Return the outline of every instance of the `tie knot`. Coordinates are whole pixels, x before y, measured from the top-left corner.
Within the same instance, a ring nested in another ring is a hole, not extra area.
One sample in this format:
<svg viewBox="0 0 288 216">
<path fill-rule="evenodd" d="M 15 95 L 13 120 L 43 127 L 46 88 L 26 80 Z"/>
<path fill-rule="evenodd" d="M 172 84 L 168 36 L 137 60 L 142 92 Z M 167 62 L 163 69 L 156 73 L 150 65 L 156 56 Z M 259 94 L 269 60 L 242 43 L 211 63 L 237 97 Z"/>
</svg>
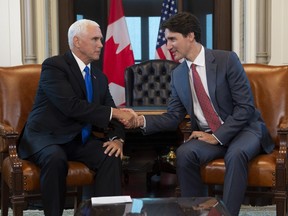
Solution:
<svg viewBox="0 0 288 216">
<path fill-rule="evenodd" d="M 89 67 L 87 65 L 84 69 L 84 72 L 87 74 L 89 74 Z"/>
<path fill-rule="evenodd" d="M 196 64 L 192 63 L 191 65 L 191 69 L 195 70 L 196 68 Z"/>
</svg>

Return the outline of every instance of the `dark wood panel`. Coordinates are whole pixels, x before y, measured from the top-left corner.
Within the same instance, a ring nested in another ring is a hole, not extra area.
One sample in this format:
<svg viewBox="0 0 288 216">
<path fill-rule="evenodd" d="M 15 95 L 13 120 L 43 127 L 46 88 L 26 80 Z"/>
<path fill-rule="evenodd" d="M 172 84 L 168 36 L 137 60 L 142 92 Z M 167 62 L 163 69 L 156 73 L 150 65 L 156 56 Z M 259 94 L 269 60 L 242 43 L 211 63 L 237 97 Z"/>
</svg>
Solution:
<svg viewBox="0 0 288 216">
<path fill-rule="evenodd" d="M 232 16 L 231 9 L 232 5 L 231 0 L 215 0 L 214 13 L 214 26 L 213 37 L 214 49 L 232 50 Z"/>
<path fill-rule="evenodd" d="M 232 36 L 231 29 L 232 22 L 231 9 L 231 4 L 232 6 L 231 0 L 180 0 L 180 5 L 183 11 L 190 12 L 197 16 L 200 21 L 201 25 L 202 34 L 201 41 L 204 46 L 206 43 L 206 14 L 213 14 L 213 49 L 232 50 L 232 44 L 231 40 Z"/>
<path fill-rule="evenodd" d="M 69 0 L 59 0 L 58 3 L 59 23 L 59 53 L 62 54 L 69 49 L 67 35 L 68 30 L 70 26 L 74 21 L 75 20 L 74 15 L 74 8 L 73 1 Z"/>
</svg>

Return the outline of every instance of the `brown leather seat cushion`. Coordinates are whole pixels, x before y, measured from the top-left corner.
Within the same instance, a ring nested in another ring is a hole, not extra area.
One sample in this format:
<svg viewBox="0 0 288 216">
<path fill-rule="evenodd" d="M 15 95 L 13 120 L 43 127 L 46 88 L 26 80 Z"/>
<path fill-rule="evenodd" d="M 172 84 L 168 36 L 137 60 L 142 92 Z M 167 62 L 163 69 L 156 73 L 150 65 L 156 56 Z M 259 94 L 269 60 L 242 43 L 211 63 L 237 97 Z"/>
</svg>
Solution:
<svg viewBox="0 0 288 216">
<path fill-rule="evenodd" d="M 275 174 L 276 162 L 277 150 L 275 150 L 270 154 L 263 154 L 256 157 L 249 163 L 248 172 L 248 186 L 267 187 L 271 187 L 275 185 Z M 212 161 L 206 165 L 201 167 L 201 173 L 203 182 L 207 184 L 217 184 L 222 185 L 224 181 L 225 168 L 224 159 L 219 159 Z"/>
<path fill-rule="evenodd" d="M 80 162 L 70 161 L 68 162 L 69 170 L 68 168 L 67 182 L 67 186 L 81 186 L 91 184 L 93 183 L 95 173 L 87 168 L 84 164 Z M 21 160 L 23 164 L 22 167 L 24 179 L 24 183 L 23 181 L 25 191 L 31 191 L 40 189 L 40 169 L 34 164 L 29 161 L 25 160 Z M 10 174 L 12 173 L 11 163 L 8 157 L 3 162 L 2 171 L 4 179 L 4 180 L 9 186 L 10 189 L 11 187 L 11 178 Z"/>
</svg>

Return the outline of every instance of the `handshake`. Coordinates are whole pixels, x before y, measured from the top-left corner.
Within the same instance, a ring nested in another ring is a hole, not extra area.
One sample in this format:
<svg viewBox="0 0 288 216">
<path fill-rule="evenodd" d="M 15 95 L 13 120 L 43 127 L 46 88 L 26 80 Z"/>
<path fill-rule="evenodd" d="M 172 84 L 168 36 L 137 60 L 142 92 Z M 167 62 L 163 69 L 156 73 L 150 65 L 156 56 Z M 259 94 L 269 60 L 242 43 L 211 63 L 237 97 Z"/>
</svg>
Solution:
<svg viewBox="0 0 288 216">
<path fill-rule="evenodd" d="M 130 129 L 142 127 L 144 126 L 144 117 L 142 116 L 138 116 L 138 115 L 133 109 L 123 108 L 119 109 L 115 108 L 113 108 L 113 112 L 112 117 L 116 119 L 122 123 L 126 129 Z"/>
</svg>

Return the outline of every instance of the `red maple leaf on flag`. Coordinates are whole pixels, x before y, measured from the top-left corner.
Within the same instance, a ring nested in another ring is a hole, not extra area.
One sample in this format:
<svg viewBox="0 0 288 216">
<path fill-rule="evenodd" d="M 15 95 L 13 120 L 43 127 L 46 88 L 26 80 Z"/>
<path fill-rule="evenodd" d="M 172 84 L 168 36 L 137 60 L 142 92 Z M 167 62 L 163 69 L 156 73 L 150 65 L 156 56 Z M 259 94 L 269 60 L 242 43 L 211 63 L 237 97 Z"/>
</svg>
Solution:
<svg viewBox="0 0 288 216">
<path fill-rule="evenodd" d="M 104 51 L 103 72 L 107 75 L 109 83 L 109 88 L 113 98 L 116 106 L 123 105 L 125 104 L 125 90 L 124 73 L 126 68 L 134 63 L 134 57 L 129 36 L 126 22 L 123 10 L 122 0 L 111 0 L 110 5 L 110 9 L 108 22 L 108 26 L 106 36 Z"/>
</svg>

